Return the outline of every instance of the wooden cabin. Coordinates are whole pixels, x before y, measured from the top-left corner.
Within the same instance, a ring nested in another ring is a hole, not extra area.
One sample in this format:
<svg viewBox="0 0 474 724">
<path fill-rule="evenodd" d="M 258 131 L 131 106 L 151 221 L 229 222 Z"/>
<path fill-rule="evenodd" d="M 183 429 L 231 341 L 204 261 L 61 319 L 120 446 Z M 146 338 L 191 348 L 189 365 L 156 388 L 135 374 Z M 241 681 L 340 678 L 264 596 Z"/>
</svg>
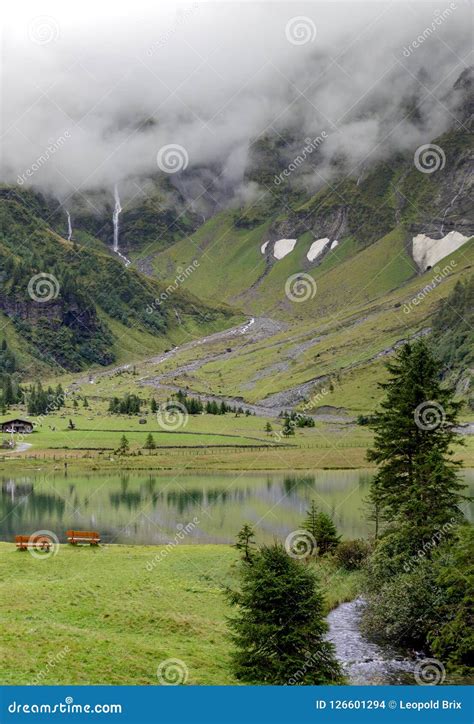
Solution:
<svg viewBox="0 0 474 724">
<path fill-rule="evenodd" d="M 0 423 L 2 433 L 18 433 L 27 434 L 32 433 L 34 427 L 32 422 L 17 418 Z"/>
</svg>

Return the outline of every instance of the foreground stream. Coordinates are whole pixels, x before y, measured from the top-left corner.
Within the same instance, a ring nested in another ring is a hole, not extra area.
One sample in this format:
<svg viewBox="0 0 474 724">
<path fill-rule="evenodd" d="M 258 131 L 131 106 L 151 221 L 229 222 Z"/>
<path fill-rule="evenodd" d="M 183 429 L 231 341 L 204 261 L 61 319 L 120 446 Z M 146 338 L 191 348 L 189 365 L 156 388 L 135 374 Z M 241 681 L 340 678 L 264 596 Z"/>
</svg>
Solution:
<svg viewBox="0 0 474 724">
<path fill-rule="evenodd" d="M 361 611 L 364 604 L 361 598 L 342 604 L 328 614 L 329 633 L 328 637 L 335 647 L 337 656 L 350 683 L 354 685 L 415 685 L 414 673 L 416 665 L 416 660 L 407 658 L 402 653 L 388 646 L 379 645 L 369 641 L 361 634 L 359 626 Z"/>
</svg>

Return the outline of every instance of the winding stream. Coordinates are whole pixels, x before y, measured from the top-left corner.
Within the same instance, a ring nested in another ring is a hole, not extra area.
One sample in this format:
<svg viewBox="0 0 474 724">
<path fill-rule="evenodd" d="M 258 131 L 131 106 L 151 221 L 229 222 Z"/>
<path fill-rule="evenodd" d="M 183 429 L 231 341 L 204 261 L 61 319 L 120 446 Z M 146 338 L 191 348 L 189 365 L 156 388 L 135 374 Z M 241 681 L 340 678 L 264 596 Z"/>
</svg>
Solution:
<svg viewBox="0 0 474 724">
<path fill-rule="evenodd" d="M 414 673 L 417 661 L 406 657 L 404 653 L 387 646 L 382 646 L 369 641 L 362 636 L 359 626 L 361 611 L 364 604 L 363 599 L 359 598 L 353 601 L 341 604 L 328 615 L 329 632 L 328 639 L 334 644 L 337 656 L 350 683 L 354 685 L 410 685 L 415 684 Z"/>
</svg>

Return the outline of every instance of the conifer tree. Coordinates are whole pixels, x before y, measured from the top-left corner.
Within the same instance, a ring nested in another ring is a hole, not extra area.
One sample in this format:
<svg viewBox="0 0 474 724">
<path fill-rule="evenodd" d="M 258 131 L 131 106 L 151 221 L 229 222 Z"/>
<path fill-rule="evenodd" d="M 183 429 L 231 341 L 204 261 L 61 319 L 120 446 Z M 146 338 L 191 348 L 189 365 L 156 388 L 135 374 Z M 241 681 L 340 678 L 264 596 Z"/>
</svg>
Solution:
<svg viewBox="0 0 474 724">
<path fill-rule="evenodd" d="M 377 506 L 381 516 L 399 530 L 405 530 L 413 543 L 418 543 L 448 522 L 462 519 L 459 504 L 463 497 L 460 491 L 464 487 L 456 475 L 461 464 L 452 460 L 452 444 L 460 441 L 456 430 L 460 403 L 453 400 L 453 390 L 442 386 L 440 366 L 424 339 L 404 345 L 393 361 L 386 365 L 391 377 L 379 386 L 387 393 L 380 409 L 372 418 L 371 425 L 375 432 L 373 449 L 368 452 L 368 459 L 378 464 L 379 468 L 372 482 L 370 497 L 373 506 Z"/>
<path fill-rule="evenodd" d="M 153 436 L 150 432 L 147 436 L 144 446 L 144 449 L 150 449 L 148 450 L 154 449 L 156 448 L 156 444 L 154 440 Z"/>
<path fill-rule="evenodd" d="M 252 562 L 252 555 L 254 551 L 255 543 L 255 534 L 252 526 L 245 524 L 238 533 L 236 542 L 233 547 L 242 552 L 242 558 L 245 562 L 250 563 Z"/>
<path fill-rule="evenodd" d="M 305 520 L 301 526 L 306 530 L 315 538 L 317 534 L 317 521 L 318 511 L 314 499 L 311 502 L 311 508 L 307 511 Z"/>
<path fill-rule="evenodd" d="M 289 684 L 320 685 L 342 683 L 343 678 L 334 654 L 334 647 L 326 638 L 327 627 L 324 603 L 319 583 L 312 569 L 289 556 L 281 544 L 274 544 L 270 547 L 265 546 L 254 555 L 252 565 L 242 564 L 240 568 L 241 590 L 228 593 L 231 604 L 238 607 L 238 614 L 230 619 L 231 637 L 236 647 L 233 657 L 233 668 L 236 677 L 250 684 L 282 685 Z"/>
<path fill-rule="evenodd" d="M 117 450 L 117 454 L 123 455 L 127 454 L 129 451 L 129 443 L 127 438 L 124 433 L 121 438 L 119 446 Z"/>
</svg>

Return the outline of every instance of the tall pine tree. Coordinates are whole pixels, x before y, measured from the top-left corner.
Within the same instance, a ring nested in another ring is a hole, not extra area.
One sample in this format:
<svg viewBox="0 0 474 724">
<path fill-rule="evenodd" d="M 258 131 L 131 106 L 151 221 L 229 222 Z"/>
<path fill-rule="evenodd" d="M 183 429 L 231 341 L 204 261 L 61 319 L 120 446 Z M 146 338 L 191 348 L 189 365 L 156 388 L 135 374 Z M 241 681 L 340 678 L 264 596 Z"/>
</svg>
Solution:
<svg viewBox="0 0 474 724">
<path fill-rule="evenodd" d="M 242 564 L 240 569 L 241 591 L 229 593 L 231 604 L 238 606 L 238 614 L 230 620 L 233 641 L 236 647 L 233 657 L 233 666 L 236 676 L 243 681 L 254 684 L 282 685 L 287 684 L 312 684 L 316 685 L 342 683 L 343 678 L 338 664 L 335 658 L 333 645 L 326 639 L 327 626 L 323 599 L 318 580 L 311 568 L 290 557 L 279 543 L 260 549 L 252 558 L 252 565 Z"/>
<path fill-rule="evenodd" d="M 404 345 L 393 361 L 386 365 L 391 377 L 379 386 L 387 393 L 379 411 L 372 418 L 371 425 L 375 432 L 374 445 L 367 458 L 379 465 L 371 486 L 370 500 L 380 516 L 400 531 L 406 531 L 413 544 L 418 544 L 445 524 L 462 518 L 459 506 L 463 486 L 458 477 L 459 462 L 452 461 L 452 444 L 459 441 L 459 435 L 455 432 L 460 406 L 453 398 L 453 391 L 441 385 L 441 369 L 424 339 Z"/>
</svg>

